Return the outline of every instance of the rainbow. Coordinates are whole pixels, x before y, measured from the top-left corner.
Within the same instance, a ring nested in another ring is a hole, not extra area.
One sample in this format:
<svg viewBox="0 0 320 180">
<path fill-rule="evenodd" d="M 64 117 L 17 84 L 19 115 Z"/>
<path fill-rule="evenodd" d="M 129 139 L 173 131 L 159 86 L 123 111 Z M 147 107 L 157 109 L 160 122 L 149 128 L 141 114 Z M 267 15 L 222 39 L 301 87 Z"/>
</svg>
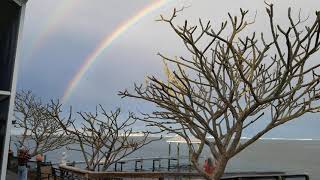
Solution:
<svg viewBox="0 0 320 180">
<path fill-rule="evenodd" d="M 110 46 L 112 42 L 116 40 L 119 36 L 125 32 L 142 18 L 153 11 L 161 7 L 166 4 L 170 0 L 158 0 L 154 2 L 145 7 L 133 16 L 122 23 L 110 34 L 107 35 L 99 44 L 90 55 L 86 57 L 83 64 L 81 65 L 79 70 L 73 77 L 70 82 L 69 82 L 67 87 L 62 98 L 62 102 L 63 102 L 67 101 L 87 71 L 103 52 L 104 50 Z"/>
</svg>

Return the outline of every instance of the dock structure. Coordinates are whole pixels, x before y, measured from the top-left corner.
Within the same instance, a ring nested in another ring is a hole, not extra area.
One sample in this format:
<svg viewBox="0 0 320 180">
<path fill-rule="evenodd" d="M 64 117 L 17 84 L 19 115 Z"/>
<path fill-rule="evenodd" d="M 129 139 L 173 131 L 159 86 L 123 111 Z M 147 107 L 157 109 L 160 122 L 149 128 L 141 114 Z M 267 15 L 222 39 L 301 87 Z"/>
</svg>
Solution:
<svg viewBox="0 0 320 180">
<path fill-rule="evenodd" d="M 126 169 L 123 167 L 127 164 L 130 163 L 134 164 L 130 170 L 133 171 L 144 171 L 149 170 L 153 172 L 155 171 L 164 170 L 168 171 L 178 169 L 186 170 L 190 170 L 192 167 L 189 160 L 187 164 L 178 164 L 179 159 L 187 159 L 190 157 L 188 156 L 180 156 L 179 158 L 174 156 L 155 156 L 153 157 L 143 157 L 125 158 L 118 161 L 114 163 L 113 167 L 116 172 L 120 171 L 121 172 L 125 170 L 128 170 L 128 168 Z M 67 165 L 72 166 L 80 165 L 86 163 L 83 161 L 75 161 L 73 162 L 68 162 Z M 98 171 L 100 170 L 103 165 L 104 161 L 104 159 L 102 159 L 99 164 L 98 167 Z M 148 165 L 146 167 L 145 162 L 148 162 L 149 161 Z"/>
</svg>

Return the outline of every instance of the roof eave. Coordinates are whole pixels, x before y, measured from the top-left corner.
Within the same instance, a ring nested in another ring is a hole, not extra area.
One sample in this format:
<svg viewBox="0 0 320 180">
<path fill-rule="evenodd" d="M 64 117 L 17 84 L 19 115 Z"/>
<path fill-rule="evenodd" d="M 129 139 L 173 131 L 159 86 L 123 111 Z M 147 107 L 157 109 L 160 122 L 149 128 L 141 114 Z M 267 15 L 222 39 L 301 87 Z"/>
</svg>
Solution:
<svg viewBox="0 0 320 180">
<path fill-rule="evenodd" d="M 19 5 L 22 6 L 26 4 L 28 0 L 11 0 L 13 1 Z"/>
</svg>

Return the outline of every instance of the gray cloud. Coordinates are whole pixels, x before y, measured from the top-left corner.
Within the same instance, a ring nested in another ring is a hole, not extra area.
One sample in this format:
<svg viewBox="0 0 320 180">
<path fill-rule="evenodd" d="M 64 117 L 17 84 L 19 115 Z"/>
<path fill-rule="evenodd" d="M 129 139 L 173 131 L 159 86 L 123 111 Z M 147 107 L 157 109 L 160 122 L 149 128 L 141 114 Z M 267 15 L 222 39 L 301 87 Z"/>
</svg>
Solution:
<svg viewBox="0 0 320 180">
<path fill-rule="evenodd" d="M 24 29 L 23 50 L 23 57 L 20 66 L 18 88 L 23 89 L 29 89 L 46 98 L 54 98 L 62 96 L 67 84 L 80 67 L 84 60 L 107 34 L 111 33 L 119 24 L 134 14 L 150 2 L 146 0 L 125 1 L 111 0 L 79 0 L 64 12 L 53 17 L 54 12 L 58 12 L 64 5 L 65 0 L 29 0 Z M 79 109 L 93 109 L 98 102 L 111 109 L 118 105 L 131 110 L 141 109 L 150 110 L 146 104 L 128 100 L 122 100 L 116 95 L 118 90 L 132 87 L 134 82 L 143 82 L 146 74 L 162 74 L 161 59 L 155 54 L 159 51 L 169 56 L 187 55 L 181 42 L 166 24 L 154 21 L 159 14 L 170 15 L 173 7 L 190 6 L 177 19 L 178 24 L 187 18 L 192 23 L 197 23 L 198 19 L 210 20 L 218 25 L 227 17 L 227 11 L 237 15 L 240 7 L 251 10 L 251 17 L 257 12 L 256 24 L 252 26 L 254 31 L 265 31 L 266 27 L 265 23 L 266 17 L 264 2 L 248 0 L 226 0 L 222 1 L 214 0 L 179 0 L 172 1 L 162 8 L 142 18 L 138 23 L 131 27 L 116 40 L 97 60 L 86 74 L 72 95 L 68 103 Z M 275 10 L 278 23 L 282 24 L 286 23 L 286 13 L 289 6 L 293 7 L 296 11 L 301 8 L 304 15 L 312 14 L 320 4 L 318 0 L 299 1 L 295 0 L 275 1 Z M 277 134 L 301 127 L 310 129 L 304 132 L 306 136 L 320 136 L 308 122 L 299 122 L 296 126 L 290 124 L 271 134 L 276 136 Z M 32 45 L 46 29 L 46 27 L 51 27 L 40 45 L 38 49 L 32 49 Z M 319 126 L 319 123 L 313 120 L 311 124 Z M 49 24 L 51 18 L 53 25 Z"/>
</svg>

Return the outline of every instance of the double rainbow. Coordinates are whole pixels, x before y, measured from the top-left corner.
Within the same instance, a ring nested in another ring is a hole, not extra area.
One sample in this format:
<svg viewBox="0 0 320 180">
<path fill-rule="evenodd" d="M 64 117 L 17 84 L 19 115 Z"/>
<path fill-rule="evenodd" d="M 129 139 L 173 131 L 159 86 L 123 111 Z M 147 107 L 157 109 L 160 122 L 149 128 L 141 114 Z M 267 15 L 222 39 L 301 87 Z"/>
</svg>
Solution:
<svg viewBox="0 0 320 180">
<path fill-rule="evenodd" d="M 87 71 L 103 52 L 104 50 L 110 46 L 112 42 L 116 40 L 119 36 L 125 32 L 142 18 L 153 11 L 161 7 L 166 4 L 170 0 L 156 0 L 156 1 L 143 8 L 143 9 L 138 12 L 133 16 L 124 22 L 119 25 L 111 34 L 106 35 L 103 39 L 91 54 L 85 59 L 83 64 L 81 65 L 79 70 L 73 77 L 70 82 L 69 82 L 67 87 L 62 98 L 62 102 L 63 102 L 67 101 L 80 82 L 83 77 Z"/>
</svg>

